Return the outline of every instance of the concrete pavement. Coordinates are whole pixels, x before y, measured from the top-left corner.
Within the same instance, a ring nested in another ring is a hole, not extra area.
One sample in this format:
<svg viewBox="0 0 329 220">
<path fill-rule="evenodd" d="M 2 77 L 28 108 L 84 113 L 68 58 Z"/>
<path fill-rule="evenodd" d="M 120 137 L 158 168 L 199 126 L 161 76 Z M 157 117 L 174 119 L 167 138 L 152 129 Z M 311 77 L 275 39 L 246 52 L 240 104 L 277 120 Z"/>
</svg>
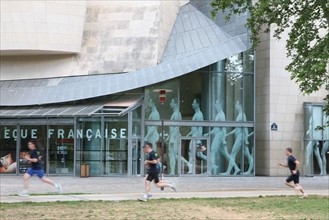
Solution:
<svg viewBox="0 0 329 220">
<path fill-rule="evenodd" d="M 140 177 L 91 177 L 87 178 L 73 177 L 49 177 L 56 182 L 61 183 L 63 190 L 62 194 L 55 194 L 56 190 L 52 187 L 39 181 L 37 177 L 31 178 L 30 185 L 30 197 L 20 197 L 15 195 L 22 189 L 22 176 L 0 176 L 0 198 L 1 202 L 20 202 L 29 201 L 36 202 L 69 201 L 77 201 L 81 200 L 85 201 L 98 200 L 114 201 L 125 200 L 134 200 L 144 192 L 144 178 Z M 170 177 L 166 178 L 175 182 L 177 187 L 178 192 L 174 193 L 171 189 L 166 189 L 162 191 L 153 187 L 154 198 L 215 198 L 238 197 L 247 197 L 279 195 L 296 195 L 294 190 L 283 185 L 283 183 L 286 177 L 190 177 L 186 177 Z M 311 194 L 329 196 L 329 176 L 322 177 L 302 177 L 300 181 L 307 193 Z"/>
</svg>

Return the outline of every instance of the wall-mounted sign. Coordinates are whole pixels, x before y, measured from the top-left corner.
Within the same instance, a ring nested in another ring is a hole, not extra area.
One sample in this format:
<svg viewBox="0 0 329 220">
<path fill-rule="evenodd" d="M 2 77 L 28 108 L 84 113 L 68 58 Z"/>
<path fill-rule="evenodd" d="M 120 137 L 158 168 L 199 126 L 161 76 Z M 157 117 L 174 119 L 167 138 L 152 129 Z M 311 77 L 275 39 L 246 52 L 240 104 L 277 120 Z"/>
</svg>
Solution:
<svg viewBox="0 0 329 220">
<path fill-rule="evenodd" d="M 122 138 L 127 138 L 127 129 L 125 128 L 120 128 L 104 129 L 104 130 L 103 134 L 102 133 L 100 129 L 77 129 L 75 132 L 73 128 L 68 130 L 62 129 L 53 129 L 51 128 L 47 130 L 47 138 L 50 138 L 54 136 L 58 139 L 71 139 L 75 137 L 78 138 L 86 138 L 89 140 L 92 138 L 102 138 L 102 136 L 102 134 L 105 139 L 109 138 L 111 139 Z M 33 139 L 37 139 L 38 137 L 38 129 L 21 129 L 20 131 L 20 135 L 22 139 L 27 139 L 25 138 L 29 137 Z M 1 136 L 3 135 L 4 139 L 17 138 L 18 134 L 18 133 L 17 129 L 13 129 L 13 130 L 5 128 L 2 135 Z"/>
<path fill-rule="evenodd" d="M 276 123 L 272 123 L 271 127 L 271 131 L 277 131 L 278 129 L 278 125 Z"/>
</svg>

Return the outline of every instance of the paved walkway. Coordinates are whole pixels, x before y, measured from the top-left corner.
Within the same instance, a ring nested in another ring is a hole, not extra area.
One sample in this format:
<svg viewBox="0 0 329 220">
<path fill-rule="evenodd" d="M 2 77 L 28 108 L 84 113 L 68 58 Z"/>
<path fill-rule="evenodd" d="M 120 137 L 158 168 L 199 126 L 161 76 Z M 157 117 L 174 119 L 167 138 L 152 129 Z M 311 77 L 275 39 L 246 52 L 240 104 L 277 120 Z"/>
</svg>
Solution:
<svg viewBox="0 0 329 220">
<path fill-rule="evenodd" d="M 142 195 L 144 190 L 143 183 L 144 179 L 141 177 L 92 177 L 88 178 L 70 177 L 49 177 L 53 180 L 62 184 L 63 190 L 62 194 L 55 194 L 56 190 L 48 185 L 40 182 L 36 177 L 32 178 L 30 182 L 30 192 L 33 196 L 27 197 L 20 197 L 15 195 L 22 189 L 22 176 L 0 176 L 0 198 L 1 202 L 17 202 L 30 201 L 37 202 L 95 200 L 106 200 L 110 201 L 127 200 L 133 200 Z M 177 177 L 169 178 L 168 179 L 173 180 L 176 184 L 178 192 L 174 193 L 171 189 L 166 189 L 162 191 L 153 187 L 154 198 L 215 198 L 238 197 L 247 197 L 279 195 L 295 195 L 295 191 L 283 185 L 284 177 Z M 322 195 L 329 196 L 329 176 L 323 177 L 306 177 L 301 178 L 301 183 L 308 194 Z M 32 194 L 52 194 L 50 195 L 34 195 Z"/>
</svg>

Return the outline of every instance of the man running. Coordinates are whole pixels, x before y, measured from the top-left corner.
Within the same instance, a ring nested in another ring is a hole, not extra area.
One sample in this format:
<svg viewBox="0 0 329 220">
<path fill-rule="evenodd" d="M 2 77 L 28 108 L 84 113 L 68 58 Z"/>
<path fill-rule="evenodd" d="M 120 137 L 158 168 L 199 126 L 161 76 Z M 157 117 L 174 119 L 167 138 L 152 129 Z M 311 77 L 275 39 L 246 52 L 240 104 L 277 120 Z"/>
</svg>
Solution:
<svg viewBox="0 0 329 220">
<path fill-rule="evenodd" d="M 299 179 L 300 173 L 298 169 L 300 165 L 300 163 L 292 154 L 292 148 L 286 148 L 285 152 L 288 158 L 287 161 L 289 162 L 286 164 L 279 163 L 280 166 L 287 167 L 290 169 L 291 174 L 286 180 L 285 184 L 290 187 L 295 188 L 297 192 L 301 192 L 302 193 L 302 197 L 300 198 L 307 197 L 307 195 L 304 191 L 302 187 L 299 183 Z"/>
<path fill-rule="evenodd" d="M 60 191 L 61 193 L 62 188 L 60 184 L 54 182 L 48 178 L 46 178 L 44 172 L 41 167 L 41 162 L 40 164 L 41 157 L 39 151 L 37 150 L 36 143 L 33 139 L 28 142 L 28 147 L 30 150 L 29 155 L 26 155 L 25 158 L 27 161 L 31 162 L 31 168 L 29 168 L 26 172 L 23 177 L 24 183 L 24 190 L 18 195 L 21 196 L 29 196 L 28 185 L 30 177 L 34 175 L 35 173 L 40 179 L 40 180 L 46 183 L 55 187 L 59 193 Z"/>
<path fill-rule="evenodd" d="M 160 169 L 160 167 L 158 161 L 158 157 L 156 153 L 152 148 L 152 145 L 153 144 L 149 143 L 144 146 L 143 147 L 143 151 L 148 154 L 147 160 L 144 161 L 145 166 L 147 170 L 147 174 L 145 180 L 145 193 L 142 198 L 138 198 L 138 200 L 146 202 L 146 201 L 152 197 L 151 190 L 151 182 L 154 180 L 155 185 L 159 188 L 164 187 L 169 187 L 175 191 L 176 191 L 176 189 L 173 182 L 169 181 L 162 180 L 160 181 L 158 176 Z"/>
</svg>

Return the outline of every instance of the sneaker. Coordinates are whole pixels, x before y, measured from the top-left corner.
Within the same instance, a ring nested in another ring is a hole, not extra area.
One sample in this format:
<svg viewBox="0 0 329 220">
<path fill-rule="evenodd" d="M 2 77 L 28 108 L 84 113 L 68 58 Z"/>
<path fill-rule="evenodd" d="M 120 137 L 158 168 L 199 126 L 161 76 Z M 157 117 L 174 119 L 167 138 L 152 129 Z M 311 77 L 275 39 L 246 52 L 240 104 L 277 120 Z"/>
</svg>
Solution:
<svg viewBox="0 0 329 220">
<path fill-rule="evenodd" d="M 142 197 L 138 197 L 138 200 L 143 202 L 147 202 L 147 199 L 146 199 Z"/>
<path fill-rule="evenodd" d="M 168 185 L 175 193 L 176 191 L 176 189 L 175 185 L 172 181 L 168 181 Z"/>
<path fill-rule="evenodd" d="M 151 199 L 153 195 L 154 194 L 149 193 L 148 195 L 147 193 L 147 199 Z"/>
<path fill-rule="evenodd" d="M 308 194 L 304 193 L 303 194 L 300 198 L 307 198 L 308 196 Z"/>
<path fill-rule="evenodd" d="M 28 190 L 25 190 L 21 191 L 18 195 L 22 197 L 28 197 L 29 195 L 29 194 Z"/>
<path fill-rule="evenodd" d="M 147 202 L 148 196 L 149 195 L 144 194 L 143 197 L 139 197 L 138 200 L 140 201 Z"/>
<path fill-rule="evenodd" d="M 62 192 L 62 188 L 61 184 L 57 183 L 56 182 L 55 187 L 60 194 Z"/>
</svg>

